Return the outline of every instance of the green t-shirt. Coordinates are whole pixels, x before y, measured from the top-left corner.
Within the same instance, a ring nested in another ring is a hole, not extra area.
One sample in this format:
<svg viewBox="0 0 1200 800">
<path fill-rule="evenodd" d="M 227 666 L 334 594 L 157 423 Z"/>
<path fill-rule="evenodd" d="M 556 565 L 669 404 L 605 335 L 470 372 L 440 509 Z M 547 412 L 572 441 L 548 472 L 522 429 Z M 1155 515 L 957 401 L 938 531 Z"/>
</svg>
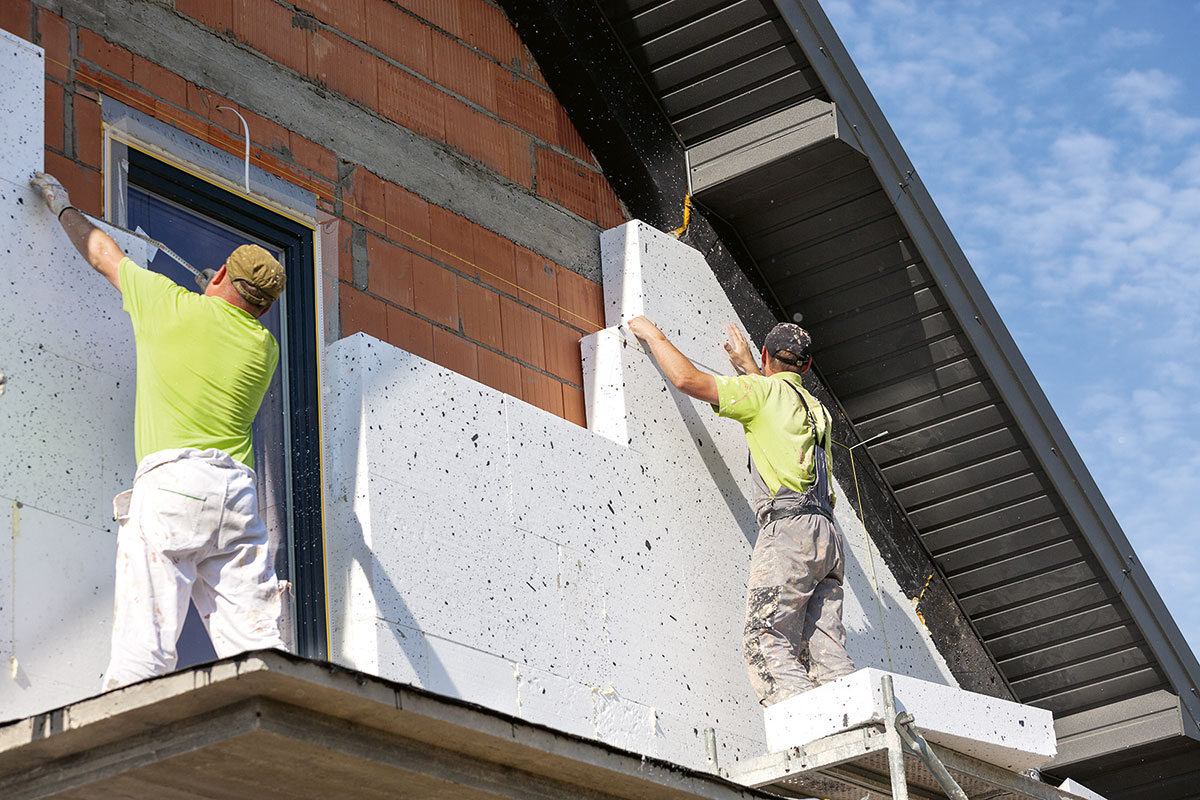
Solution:
<svg viewBox="0 0 1200 800">
<path fill-rule="evenodd" d="M 754 463 L 773 496 L 782 485 L 799 492 L 805 492 L 815 481 L 813 458 L 815 444 L 807 416 L 796 394 L 787 384 L 799 389 L 813 414 L 820 437 L 824 443 L 831 421 L 828 411 L 801 385 L 801 375 L 783 371 L 766 378 L 760 375 L 716 376 L 719 404 L 715 407 L 718 414 L 742 423 Z M 826 464 L 832 476 L 831 444 L 826 443 Z M 830 487 L 831 502 L 835 499 Z"/>
<path fill-rule="evenodd" d="M 220 299 L 190 292 L 162 275 L 143 269 L 127 258 L 120 261 L 119 274 L 124 310 L 130 314 L 134 330 L 137 358 L 135 416 L 135 453 L 139 462 L 149 453 L 175 448 L 219 449 L 241 463 L 254 468 L 251 426 L 278 363 L 278 345 L 272 334 L 249 313 Z"/>
</svg>

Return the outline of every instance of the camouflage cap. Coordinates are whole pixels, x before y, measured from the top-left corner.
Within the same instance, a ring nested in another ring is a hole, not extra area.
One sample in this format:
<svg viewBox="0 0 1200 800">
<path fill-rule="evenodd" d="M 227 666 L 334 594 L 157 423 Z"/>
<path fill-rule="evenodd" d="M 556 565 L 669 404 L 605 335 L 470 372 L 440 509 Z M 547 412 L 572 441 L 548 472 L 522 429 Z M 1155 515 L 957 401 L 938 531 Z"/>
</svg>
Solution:
<svg viewBox="0 0 1200 800">
<path fill-rule="evenodd" d="M 810 351 L 812 343 L 810 334 L 799 326 L 793 323 L 779 323 L 770 331 L 764 342 L 767 353 L 778 360 L 788 364 L 803 366 L 811 356 Z"/>
<path fill-rule="evenodd" d="M 285 289 L 286 277 L 282 265 L 265 249 L 258 245 L 248 244 L 237 247 L 226 260 L 226 273 L 238 292 L 247 302 L 261 307 L 270 306 Z"/>
</svg>

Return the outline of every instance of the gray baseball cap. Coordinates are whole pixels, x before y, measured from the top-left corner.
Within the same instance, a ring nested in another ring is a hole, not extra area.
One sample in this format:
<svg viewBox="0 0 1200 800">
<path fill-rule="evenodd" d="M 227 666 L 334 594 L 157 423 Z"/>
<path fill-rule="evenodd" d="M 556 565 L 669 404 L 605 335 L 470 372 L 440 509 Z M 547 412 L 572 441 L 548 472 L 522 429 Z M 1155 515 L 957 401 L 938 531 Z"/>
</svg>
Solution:
<svg viewBox="0 0 1200 800">
<path fill-rule="evenodd" d="M 777 324 L 767 336 L 764 343 L 768 354 L 785 363 L 794 365 L 803 366 L 811 357 L 812 340 L 810 334 L 798 325 L 786 322 Z"/>
</svg>

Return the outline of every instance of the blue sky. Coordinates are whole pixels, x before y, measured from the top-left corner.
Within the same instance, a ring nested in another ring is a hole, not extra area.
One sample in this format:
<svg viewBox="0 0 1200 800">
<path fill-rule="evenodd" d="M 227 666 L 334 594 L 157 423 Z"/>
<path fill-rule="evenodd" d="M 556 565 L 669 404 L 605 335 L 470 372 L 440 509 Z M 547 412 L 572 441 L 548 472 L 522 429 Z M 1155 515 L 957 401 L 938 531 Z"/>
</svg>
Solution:
<svg viewBox="0 0 1200 800">
<path fill-rule="evenodd" d="M 1200 577 L 1200 214 L 1200 5 L 1197 0 L 1100 2 L 883 0 L 822 0 L 826 12 L 1014 337 L 1195 654 L 1200 652 L 1200 608 L 1195 588 Z"/>
</svg>

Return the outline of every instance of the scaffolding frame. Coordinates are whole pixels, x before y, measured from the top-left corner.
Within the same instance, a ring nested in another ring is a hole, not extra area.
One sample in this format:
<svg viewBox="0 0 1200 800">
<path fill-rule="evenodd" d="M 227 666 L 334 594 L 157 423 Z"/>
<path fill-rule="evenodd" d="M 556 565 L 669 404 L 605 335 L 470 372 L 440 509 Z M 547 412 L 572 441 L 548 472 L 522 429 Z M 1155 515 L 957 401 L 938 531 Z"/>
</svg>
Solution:
<svg viewBox="0 0 1200 800">
<path fill-rule="evenodd" d="M 884 676 L 882 683 L 885 707 L 885 721 L 833 734 L 799 747 L 740 762 L 722 774 L 735 782 L 788 797 L 833 800 L 1033 800 L 1081 800 L 1075 795 L 1021 774 L 926 741 L 919 732 L 912 714 L 897 712 L 891 676 Z"/>
</svg>

